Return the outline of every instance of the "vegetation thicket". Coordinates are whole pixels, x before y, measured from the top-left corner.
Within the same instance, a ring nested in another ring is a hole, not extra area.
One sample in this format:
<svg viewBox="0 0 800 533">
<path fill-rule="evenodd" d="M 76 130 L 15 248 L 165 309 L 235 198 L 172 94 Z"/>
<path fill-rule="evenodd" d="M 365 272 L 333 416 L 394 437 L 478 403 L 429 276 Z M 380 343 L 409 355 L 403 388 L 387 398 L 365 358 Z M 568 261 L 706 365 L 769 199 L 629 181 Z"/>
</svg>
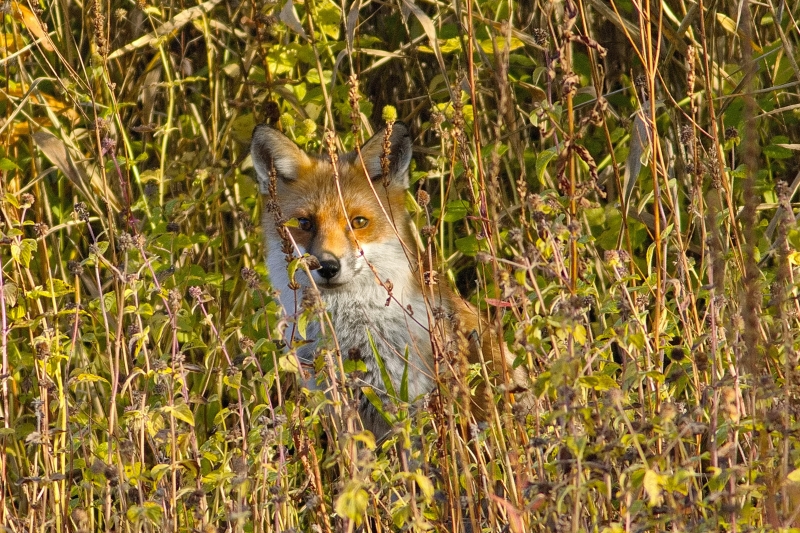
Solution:
<svg viewBox="0 0 800 533">
<path fill-rule="evenodd" d="M 426 0 L 56 1 L 5 0 L 0 33 L 0 433 L 0 532 L 304 531 L 491 531 L 495 532 L 790 531 L 800 527 L 799 312 L 800 234 L 794 212 L 800 179 L 800 70 L 798 58 L 800 3 L 771 0 Z M 394 116 L 410 126 L 415 147 L 408 201 L 423 247 L 440 267 L 427 278 L 459 288 L 502 333 L 508 349 L 531 376 L 532 412 L 512 405 L 508 387 L 496 386 L 487 423 L 473 424 L 455 407 L 484 374 L 475 366 L 440 375 L 437 391 L 414 403 L 402 382 L 381 410 L 394 429 L 382 443 L 361 429 L 356 404 L 366 391 L 354 390 L 360 364 L 328 352 L 330 394 L 300 390 L 297 361 L 280 332 L 320 320 L 324 309 L 312 305 L 296 320 L 282 316 L 263 263 L 260 197 L 247 154 L 254 124 L 268 122 L 309 152 L 349 151 Z"/>
</svg>

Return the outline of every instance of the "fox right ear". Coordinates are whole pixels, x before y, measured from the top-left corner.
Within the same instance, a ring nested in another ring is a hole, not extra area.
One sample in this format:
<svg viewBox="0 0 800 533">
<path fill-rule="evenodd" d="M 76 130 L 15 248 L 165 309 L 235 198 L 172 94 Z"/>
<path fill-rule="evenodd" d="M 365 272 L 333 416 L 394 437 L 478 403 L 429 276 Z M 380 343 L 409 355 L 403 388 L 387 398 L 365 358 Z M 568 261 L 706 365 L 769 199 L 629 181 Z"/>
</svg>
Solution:
<svg viewBox="0 0 800 533">
<path fill-rule="evenodd" d="M 286 181 L 296 180 L 298 168 L 309 163 L 311 158 L 292 141 L 279 131 L 265 124 L 259 124 L 254 130 L 250 148 L 253 165 L 255 169 L 261 194 L 269 194 L 270 176 L 273 166 L 279 178 Z"/>
<path fill-rule="evenodd" d="M 408 171 L 412 156 L 412 140 L 407 126 L 401 122 L 394 122 L 388 141 L 389 174 L 391 178 L 404 187 L 408 188 Z M 381 159 L 385 149 L 384 145 L 386 133 L 385 127 L 369 139 L 360 149 L 368 175 L 372 181 L 382 176 Z"/>
</svg>

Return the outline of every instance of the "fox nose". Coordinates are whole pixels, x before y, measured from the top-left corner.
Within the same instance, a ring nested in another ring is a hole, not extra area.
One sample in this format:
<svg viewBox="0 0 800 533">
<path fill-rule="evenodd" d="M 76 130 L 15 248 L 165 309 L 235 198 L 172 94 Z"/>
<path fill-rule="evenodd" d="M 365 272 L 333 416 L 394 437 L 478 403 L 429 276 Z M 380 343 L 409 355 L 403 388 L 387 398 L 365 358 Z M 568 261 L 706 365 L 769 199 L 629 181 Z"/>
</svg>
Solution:
<svg viewBox="0 0 800 533">
<path fill-rule="evenodd" d="M 329 280 L 335 277 L 338 273 L 340 269 L 340 265 L 338 260 L 334 257 L 329 256 L 319 258 L 320 266 L 319 273 L 324 279 Z"/>
</svg>

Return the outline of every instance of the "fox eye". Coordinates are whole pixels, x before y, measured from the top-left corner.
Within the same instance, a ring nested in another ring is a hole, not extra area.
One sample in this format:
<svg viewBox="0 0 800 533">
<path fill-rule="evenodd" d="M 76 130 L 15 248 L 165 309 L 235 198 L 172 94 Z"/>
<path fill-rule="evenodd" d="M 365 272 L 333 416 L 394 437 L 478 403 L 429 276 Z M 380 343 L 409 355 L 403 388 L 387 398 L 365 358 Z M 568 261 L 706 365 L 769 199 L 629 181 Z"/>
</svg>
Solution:
<svg viewBox="0 0 800 533">
<path fill-rule="evenodd" d="M 351 225 L 353 229 L 362 229 L 366 227 L 368 225 L 369 221 L 367 218 L 360 216 L 353 218 L 351 222 Z"/>
<path fill-rule="evenodd" d="M 302 217 L 298 217 L 297 220 L 299 229 L 300 229 L 307 232 L 312 230 L 313 225 L 310 219 L 308 218 Z"/>
</svg>

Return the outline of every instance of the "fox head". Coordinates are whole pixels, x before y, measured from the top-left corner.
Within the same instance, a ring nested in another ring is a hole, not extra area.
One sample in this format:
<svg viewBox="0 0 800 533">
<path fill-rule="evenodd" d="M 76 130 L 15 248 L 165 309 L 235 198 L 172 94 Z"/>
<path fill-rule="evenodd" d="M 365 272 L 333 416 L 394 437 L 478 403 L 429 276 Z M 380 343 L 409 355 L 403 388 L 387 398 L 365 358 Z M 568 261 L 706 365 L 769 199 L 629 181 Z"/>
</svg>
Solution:
<svg viewBox="0 0 800 533">
<path fill-rule="evenodd" d="M 274 283 L 280 287 L 281 277 L 286 275 L 285 255 L 281 250 L 281 238 L 274 212 L 276 202 L 283 222 L 292 221 L 286 227 L 298 252 L 316 257 L 320 267 L 310 272 L 314 282 L 323 292 L 374 286 L 376 273 L 383 280 L 409 277 L 409 260 L 414 260 L 416 247 L 408 213 L 405 207 L 405 194 L 409 184 L 408 171 L 412 154 L 411 141 L 407 127 L 401 123 L 394 123 L 388 139 L 385 128 L 368 140 L 359 150 L 338 156 L 335 166 L 328 155 L 318 156 L 307 154 L 279 131 L 263 124 L 256 127 L 251 146 L 252 159 L 261 193 L 268 196 L 274 190 L 273 212 L 264 212 L 264 225 L 270 271 Z M 381 163 L 385 155 L 388 166 L 386 174 Z M 301 285 L 308 285 L 308 279 L 297 279 Z M 298 273 L 298 278 L 305 278 L 305 274 Z M 266 197 L 268 204 L 273 198 Z"/>
</svg>

